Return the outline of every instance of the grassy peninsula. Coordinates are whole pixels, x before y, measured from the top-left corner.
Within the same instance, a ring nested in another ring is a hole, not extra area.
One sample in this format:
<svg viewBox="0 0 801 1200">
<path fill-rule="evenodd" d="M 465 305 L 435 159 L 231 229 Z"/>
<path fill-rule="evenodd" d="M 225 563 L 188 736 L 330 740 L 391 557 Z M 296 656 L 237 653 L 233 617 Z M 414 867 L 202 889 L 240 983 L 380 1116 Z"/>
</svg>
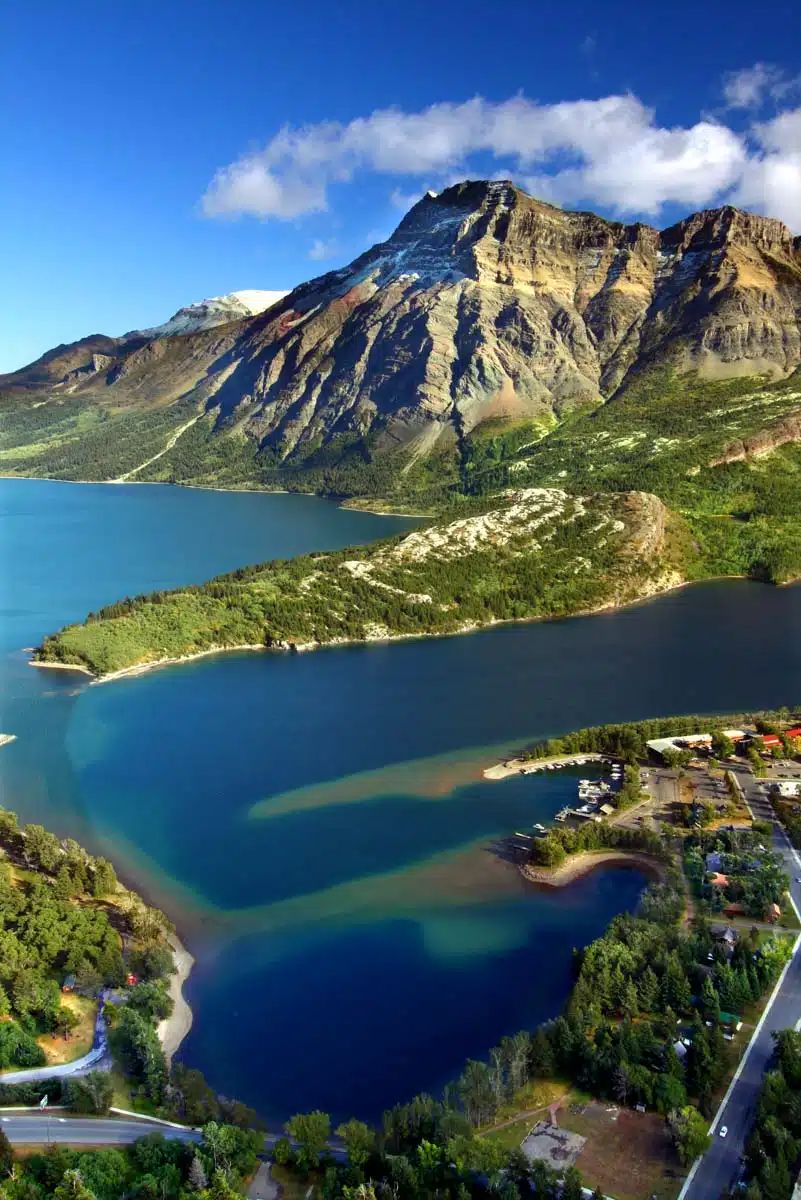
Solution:
<svg viewBox="0 0 801 1200">
<path fill-rule="evenodd" d="M 227 647 L 305 648 L 322 644 L 460 632 L 501 621 L 549 617 L 621 604 L 679 582 L 682 576 L 673 565 L 681 542 L 666 525 L 665 510 L 656 498 L 643 493 L 571 495 L 558 488 L 528 488 L 468 504 L 458 520 L 434 522 L 418 531 L 364 547 L 247 567 L 200 585 L 123 600 L 44 640 L 34 659 L 42 665 L 74 665 L 101 676 L 166 660 L 188 657 Z"/>
</svg>

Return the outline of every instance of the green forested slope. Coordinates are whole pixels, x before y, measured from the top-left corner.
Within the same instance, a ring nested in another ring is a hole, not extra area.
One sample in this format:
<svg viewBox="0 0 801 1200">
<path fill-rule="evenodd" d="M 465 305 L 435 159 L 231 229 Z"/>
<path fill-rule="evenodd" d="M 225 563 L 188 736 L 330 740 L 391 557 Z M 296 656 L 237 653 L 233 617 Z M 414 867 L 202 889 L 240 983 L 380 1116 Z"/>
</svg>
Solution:
<svg viewBox="0 0 801 1200">
<path fill-rule="evenodd" d="M 80 665 L 99 675 L 164 658 L 194 654 L 216 647 L 244 645 L 286 646 L 347 640 L 453 632 L 498 621 L 555 615 L 623 602 L 660 585 L 666 569 L 664 510 L 656 499 L 640 494 L 575 497 L 556 489 L 530 489 L 472 506 L 472 514 L 454 522 L 436 522 L 415 533 L 370 546 L 248 567 L 200 586 L 123 601 L 45 640 L 37 655 L 40 661 Z"/>
</svg>

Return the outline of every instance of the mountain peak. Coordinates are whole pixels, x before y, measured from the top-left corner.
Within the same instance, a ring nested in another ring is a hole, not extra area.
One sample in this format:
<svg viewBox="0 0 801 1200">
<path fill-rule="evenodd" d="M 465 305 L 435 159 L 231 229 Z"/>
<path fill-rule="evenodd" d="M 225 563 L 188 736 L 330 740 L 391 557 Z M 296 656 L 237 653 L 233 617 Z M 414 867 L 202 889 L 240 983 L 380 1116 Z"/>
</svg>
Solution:
<svg viewBox="0 0 801 1200">
<path fill-rule="evenodd" d="M 287 291 L 244 289 L 221 296 L 211 297 L 183 306 L 166 322 L 158 326 L 130 332 L 126 337 L 165 337 L 200 331 L 261 313 L 287 295 Z"/>
</svg>

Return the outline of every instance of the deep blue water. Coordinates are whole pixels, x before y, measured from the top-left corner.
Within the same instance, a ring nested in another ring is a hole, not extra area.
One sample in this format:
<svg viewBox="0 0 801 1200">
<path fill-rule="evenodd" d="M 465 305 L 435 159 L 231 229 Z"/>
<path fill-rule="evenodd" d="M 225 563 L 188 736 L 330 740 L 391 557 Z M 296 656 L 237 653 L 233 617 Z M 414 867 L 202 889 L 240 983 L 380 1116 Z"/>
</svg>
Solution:
<svg viewBox="0 0 801 1200">
<path fill-rule="evenodd" d="M 556 1013 L 567 995 L 572 947 L 597 937 L 615 912 L 633 906 L 643 881 L 636 872 L 608 868 L 557 894 L 534 890 L 490 852 L 496 837 L 546 818 L 575 794 L 575 779 L 551 774 L 488 784 L 480 775 L 502 744 L 598 722 L 693 710 L 719 711 L 797 702 L 801 696 L 801 592 L 735 581 L 688 589 L 622 612 L 566 621 L 510 626 L 465 637 L 325 650 L 306 655 L 230 654 L 107 685 L 87 687 L 80 676 L 29 669 L 21 649 L 56 627 L 125 594 L 197 580 L 248 562 L 366 540 L 403 529 L 405 522 L 344 511 L 309 497 L 217 493 L 142 486 L 103 487 L 0 480 L 1 728 L 20 739 L 0 752 L 3 803 L 112 855 L 132 881 L 175 915 L 199 961 L 187 990 L 197 1018 L 181 1057 L 204 1070 L 218 1088 L 277 1116 L 315 1106 L 369 1117 L 421 1088 L 436 1088 L 503 1035 Z"/>
</svg>

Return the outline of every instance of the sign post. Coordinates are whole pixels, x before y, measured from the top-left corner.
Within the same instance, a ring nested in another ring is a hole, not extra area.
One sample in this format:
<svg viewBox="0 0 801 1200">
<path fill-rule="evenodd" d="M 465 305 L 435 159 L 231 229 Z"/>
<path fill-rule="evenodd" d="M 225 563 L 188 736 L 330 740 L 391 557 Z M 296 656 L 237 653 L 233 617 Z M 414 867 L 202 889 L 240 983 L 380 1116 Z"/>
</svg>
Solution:
<svg viewBox="0 0 801 1200">
<path fill-rule="evenodd" d="M 46 1092 L 42 1097 L 39 1103 L 39 1108 L 46 1111 L 48 1103 L 48 1095 Z M 47 1110 L 47 1144 L 50 1145 L 50 1114 Z"/>
</svg>

